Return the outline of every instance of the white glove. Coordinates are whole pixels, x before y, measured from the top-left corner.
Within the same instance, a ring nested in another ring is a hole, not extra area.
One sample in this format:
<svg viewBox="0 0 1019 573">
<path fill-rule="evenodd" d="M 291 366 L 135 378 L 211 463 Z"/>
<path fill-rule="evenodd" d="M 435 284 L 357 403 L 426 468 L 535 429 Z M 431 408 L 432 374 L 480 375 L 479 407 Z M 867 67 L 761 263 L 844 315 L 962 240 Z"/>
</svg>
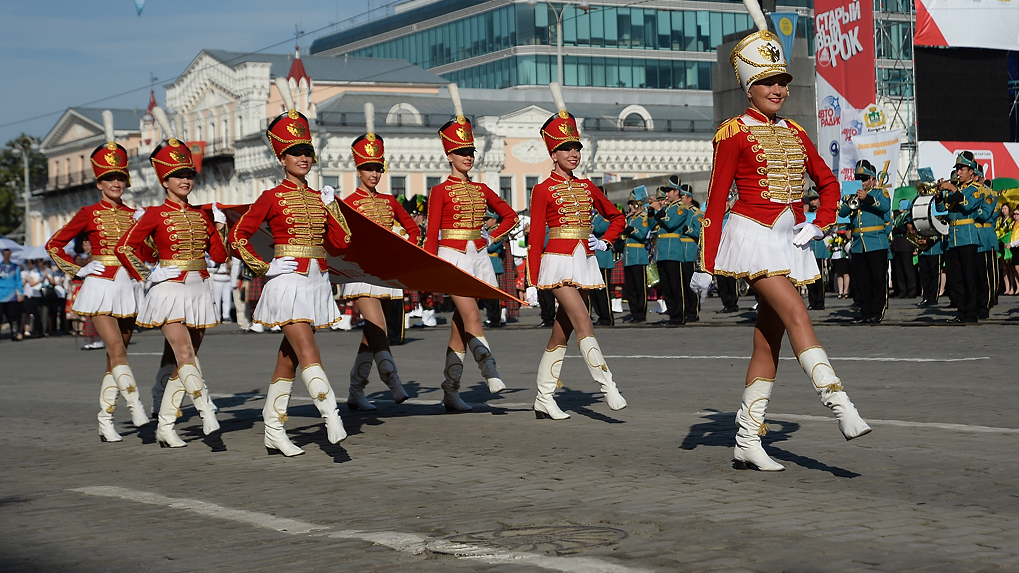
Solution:
<svg viewBox="0 0 1019 573">
<path fill-rule="evenodd" d="M 175 265 L 169 266 L 156 266 L 150 274 L 149 281 L 154 285 L 170 279 L 175 279 L 181 275 L 181 271 L 179 267 Z"/>
<path fill-rule="evenodd" d="M 593 234 L 590 234 L 588 242 L 588 246 L 591 250 L 598 251 L 607 251 L 607 243 L 604 241 L 595 237 Z"/>
<path fill-rule="evenodd" d="M 145 212 L 145 208 L 137 208 L 134 213 L 133 216 L 133 221 L 137 221 L 141 219 Z"/>
<path fill-rule="evenodd" d="M 823 238 L 823 233 L 821 229 L 811 223 L 804 222 L 795 225 L 793 229 L 796 233 L 792 241 L 794 246 L 799 247 L 805 247 L 811 240 Z"/>
<path fill-rule="evenodd" d="M 268 269 L 265 275 L 266 278 L 270 278 L 278 275 L 292 273 L 298 268 L 298 264 L 293 256 L 286 256 L 285 257 L 275 258 L 271 261 Z"/>
<path fill-rule="evenodd" d="M 525 299 L 528 305 L 533 307 L 539 305 L 538 298 L 537 287 L 531 286 L 526 288 L 525 295 Z"/>
<path fill-rule="evenodd" d="M 321 189 L 320 193 L 321 199 L 324 205 L 328 205 L 335 200 L 335 191 L 332 186 L 326 185 Z"/>
<path fill-rule="evenodd" d="M 213 219 L 214 223 L 221 224 L 227 224 L 227 219 L 225 214 L 218 206 L 218 202 L 214 201 L 212 204 Z"/>
<path fill-rule="evenodd" d="M 1010 243 L 1009 244 L 1008 246 L 1011 248 L 1019 247 L 1019 239 L 1017 239 L 1017 240 Z"/>
<path fill-rule="evenodd" d="M 83 278 L 92 275 L 97 275 L 102 274 L 105 270 L 105 265 L 97 261 L 93 260 L 82 266 L 76 274 L 77 277 Z"/>
</svg>

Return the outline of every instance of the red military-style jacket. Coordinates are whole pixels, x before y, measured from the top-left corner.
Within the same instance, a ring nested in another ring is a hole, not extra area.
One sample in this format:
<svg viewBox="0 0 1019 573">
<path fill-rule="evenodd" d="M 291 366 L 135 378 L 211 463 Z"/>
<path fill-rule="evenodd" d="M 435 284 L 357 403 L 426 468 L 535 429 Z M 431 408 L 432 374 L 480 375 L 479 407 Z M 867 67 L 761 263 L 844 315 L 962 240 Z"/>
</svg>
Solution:
<svg viewBox="0 0 1019 573">
<path fill-rule="evenodd" d="M 594 253 L 587 244 L 592 233 L 591 218 L 592 208 L 609 221 L 609 227 L 601 238 L 610 244 L 619 237 L 625 225 L 625 217 L 589 179 L 566 178 L 554 172 L 549 177 L 532 189 L 530 208 L 530 228 L 528 237 L 527 276 L 529 286 L 535 286 L 540 268 L 541 254 L 546 253 L 572 255 L 578 244 L 582 244 L 588 257 Z M 550 228 L 546 244 L 546 227 Z"/>
<path fill-rule="evenodd" d="M 147 240 L 151 237 L 160 266 L 178 266 L 183 273 L 172 281 L 184 282 L 188 271 L 197 271 L 204 279 L 209 277 L 205 258 L 207 253 L 214 262 L 220 264 L 226 262 L 228 255 L 222 236 L 204 211 L 188 204 L 178 204 L 167 199 L 164 204 L 147 208 L 143 216 L 130 227 L 117 244 L 116 253 L 122 264 L 135 280 L 145 280 L 150 272 L 139 253 L 144 252 Z"/>
<path fill-rule="evenodd" d="M 776 117 L 774 122 L 752 107 L 743 115 L 724 122 L 717 131 L 713 141 L 713 163 L 700 242 L 700 266 L 706 272 L 713 272 L 720 241 L 727 199 L 734 181 L 738 192 L 738 198 L 730 211 L 771 228 L 784 210 L 791 209 L 797 223 L 804 222 L 803 202 L 805 174 L 809 175 L 819 191 L 820 203 L 814 224 L 824 230 L 836 222 L 836 207 L 841 194 L 838 183 L 830 168 L 820 156 L 804 129 L 791 120 Z"/>
<path fill-rule="evenodd" d="M 343 200 L 347 204 L 379 225 L 392 231 L 397 221 L 403 230 L 401 234 L 413 244 L 420 245 L 420 229 L 404 208 L 392 195 L 372 192 L 359 188 Z"/>
<path fill-rule="evenodd" d="M 440 246 L 466 252 L 467 241 L 471 241 L 479 251 L 487 247 L 486 241 L 481 236 L 480 231 L 483 226 L 487 209 L 490 208 L 503 220 L 489 235 L 491 241 L 496 242 L 506 236 L 515 226 L 519 219 L 514 210 L 485 184 L 467 181 L 454 177 L 449 177 L 446 181 L 432 188 L 428 197 L 427 230 L 424 249 L 434 255 Z"/>
<path fill-rule="evenodd" d="M 64 247 L 81 233 L 85 233 L 92 249 L 91 259 L 106 265 L 105 271 L 98 275 L 90 275 L 109 280 L 113 280 L 121 263 L 116 254 L 116 246 L 121 238 L 134 223 L 135 209 L 101 200 L 99 203 L 81 208 L 70 221 L 53 236 L 46 244 L 46 250 L 54 261 L 67 275 L 74 276 L 82 268 L 74 262 L 73 257 L 64 252 Z M 139 249 L 139 258 L 147 262 L 154 261 L 154 252 L 150 246 L 142 245 Z"/>
<path fill-rule="evenodd" d="M 327 270 L 326 257 L 330 254 L 336 254 L 349 244 L 351 236 L 347 223 L 335 201 L 326 207 L 322 202 L 320 192 L 285 179 L 279 186 L 263 192 L 258 198 L 230 229 L 228 241 L 231 247 L 250 269 L 259 276 L 264 275 L 270 264 L 258 256 L 249 240 L 263 222 L 267 222 L 273 236 L 275 257 L 293 256 L 299 265 L 296 272 L 307 274 L 311 259 L 318 259 L 319 270 Z"/>
</svg>

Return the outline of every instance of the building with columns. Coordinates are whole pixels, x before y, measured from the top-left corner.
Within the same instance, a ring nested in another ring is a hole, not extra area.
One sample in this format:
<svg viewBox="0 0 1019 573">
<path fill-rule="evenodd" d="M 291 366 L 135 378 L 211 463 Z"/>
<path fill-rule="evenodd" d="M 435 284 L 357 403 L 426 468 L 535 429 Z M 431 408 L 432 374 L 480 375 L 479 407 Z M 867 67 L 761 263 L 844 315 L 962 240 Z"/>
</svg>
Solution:
<svg viewBox="0 0 1019 573">
<path fill-rule="evenodd" d="M 374 103 L 376 132 L 385 139 L 388 170 L 379 188 L 395 195 L 425 194 L 450 172 L 436 130 L 454 114 L 444 79 L 406 61 L 394 59 L 233 53 L 219 50 L 203 50 L 174 83 L 166 86 L 166 110 L 179 139 L 206 144 L 191 203 L 251 203 L 262 191 L 276 186 L 284 175 L 263 134 L 269 121 L 284 110 L 273 80 L 280 75 L 288 79 L 298 108 L 311 120 L 318 159 L 308 183 L 316 188 L 329 183 L 344 197 L 357 187 L 349 143 L 365 131 L 364 102 Z M 578 120 L 585 150 L 578 174 L 602 183 L 676 173 L 709 171 L 713 130 L 711 92 L 685 93 L 681 99 L 667 93 L 643 93 L 591 88 L 566 88 L 566 103 Z M 513 89 L 460 89 L 465 111 L 474 125 L 479 155 L 473 175 L 501 194 L 519 211 L 527 207 L 530 188 L 547 176 L 552 166 L 539 135 L 539 127 L 556 110 L 547 86 L 520 87 Z M 44 139 L 42 150 L 50 161 L 50 184 L 35 196 L 30 244 L 41 244 L 82 206 L 96 202 L 99 197 L 87 158 L 102 138 L 101 110 L 71 108 Z M 162 203 L 165 195 L 147 159 L 155 145 L 164 138 L 147 110 L 114 110 L 117 138 L 130 152 L 131 185 L 124 197 L 129 204 L 143 207 Z"/>
</svg>

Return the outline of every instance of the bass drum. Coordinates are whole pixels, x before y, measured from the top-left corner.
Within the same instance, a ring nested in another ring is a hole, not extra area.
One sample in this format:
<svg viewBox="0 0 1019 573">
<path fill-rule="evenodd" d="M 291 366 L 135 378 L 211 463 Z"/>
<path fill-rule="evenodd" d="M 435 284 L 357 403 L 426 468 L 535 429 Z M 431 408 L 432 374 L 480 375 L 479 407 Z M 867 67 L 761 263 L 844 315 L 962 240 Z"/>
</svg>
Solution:
<svg viewBox="0 0 1019 573">
<path fill-rule="evenodd" d="M 925 237 L 935 237 L 947 235 L 949 230 L 949 226 L 946 215 L 937 215 L 938 211 L 935 205 L 935 195 L 923 195 L 916 198 L 911 207 L 911 217 L 918 234 Z"/>
</svg>

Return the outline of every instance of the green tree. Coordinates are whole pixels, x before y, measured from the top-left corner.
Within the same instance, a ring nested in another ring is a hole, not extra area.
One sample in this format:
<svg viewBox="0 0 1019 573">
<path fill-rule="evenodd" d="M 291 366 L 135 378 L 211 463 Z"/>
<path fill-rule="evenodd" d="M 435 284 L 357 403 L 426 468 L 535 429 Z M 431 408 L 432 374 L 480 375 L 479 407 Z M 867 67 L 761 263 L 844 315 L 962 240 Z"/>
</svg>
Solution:
<svg viewBox="0 0 1019 573">
<path fill-rule="evenodd" d="M 23 133 L 7 143 L 0 151 L 0 236 L 11 232 L 21 224 L 23 216 L 24 171 L 20 148 L 39 143 L 40 139 Z M 44 189 L 47 179 L 47 158 L 41 152 L 30 152 L 29 167 L 29 176 L 33 192 Z"/>
</svg>

